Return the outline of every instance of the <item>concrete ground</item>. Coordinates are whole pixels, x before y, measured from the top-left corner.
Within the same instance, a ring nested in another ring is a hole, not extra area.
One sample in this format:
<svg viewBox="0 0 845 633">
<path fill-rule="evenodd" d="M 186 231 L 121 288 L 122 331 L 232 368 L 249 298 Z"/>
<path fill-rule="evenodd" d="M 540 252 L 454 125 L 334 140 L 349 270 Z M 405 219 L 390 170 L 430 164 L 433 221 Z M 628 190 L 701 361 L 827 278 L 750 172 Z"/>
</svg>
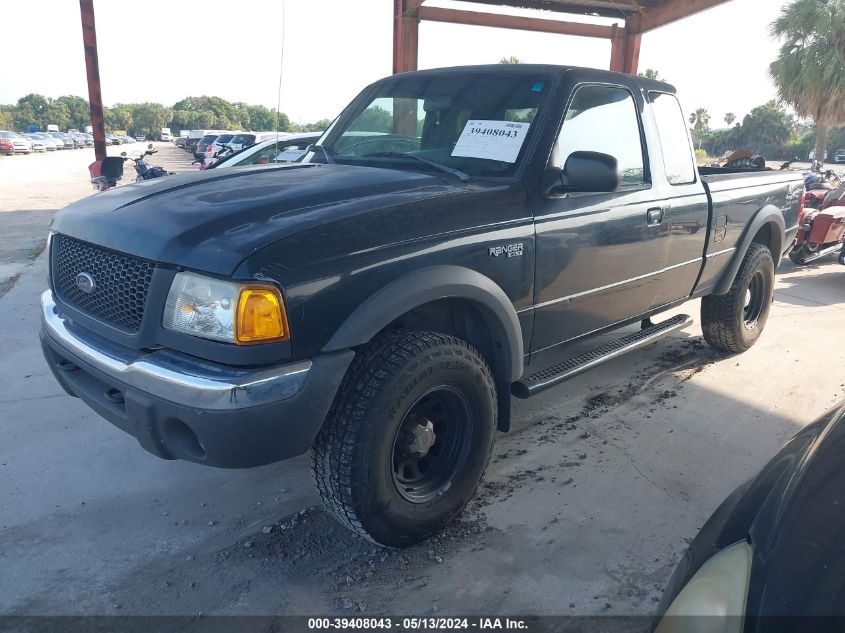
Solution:
<svg viewBox="0 0 845 633">
<path fill-rule="evenodd" d="M 0 614 L 408 614 L 650 615 L 682 550 L 720 501 L 768 460 L 785 440 L 845 396 L 842 372 L 845 348 L 836 343 L 845 307 L 845 268 L 829 262 L 797 270 L 788 261 L 782 267 L 768 327 L 758 345 L 742 356 L 720 355 L 706 346 L 696 325 L 651 347 L 615 361 L 529 401 L 515 402 L 513 432 L 499 436 L 485 482 L 466 513 L 440 537 L 404 551 L 381 550 L 348 534 L 319 507 L 304 458 L 246 471 L 215 470 L 189 463 L 162 461 L 144 452 L 135 441 L 62 392 L 45 366 L 38 344 L 38 296 L 45 284 L 45 257 L 20 262 L 17 282 L 0 301 Z M 16 237 L 4 234 L 0 255 L 20 259 L 18 243 L 41 238 L 52 209 L 88 192 L 84 173 L 60 155 L 19 159 L 33 170 L 9 179 L 6 160 L 0 161 L 0 221 L 22 217 Z M 160 158 L 187 161 L 182 151 L 168 148 Z M 683 307 L 697 318 L 698 304 Z"/>
</svg>

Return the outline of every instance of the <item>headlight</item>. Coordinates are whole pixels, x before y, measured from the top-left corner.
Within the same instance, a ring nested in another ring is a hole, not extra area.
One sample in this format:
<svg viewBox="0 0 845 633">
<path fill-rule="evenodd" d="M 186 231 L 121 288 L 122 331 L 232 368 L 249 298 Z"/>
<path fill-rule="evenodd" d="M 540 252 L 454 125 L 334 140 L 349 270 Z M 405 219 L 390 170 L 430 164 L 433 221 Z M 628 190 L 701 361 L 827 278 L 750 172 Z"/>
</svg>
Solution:
<svg viewBox="0 0 845 633">
<path fill-rule="evenodd" d="M 172 283 L 165 305 L 163 323 L 166 328 L 204 338 L 242 344 L 287 340 L 289 333 L 283 301 L 278 289 L 271 285 L 259 284 L 243 284 L 215 279 L 192 273 L 183 272 L 177 274 Z"/>
<path fill-rule="evenodd" d="M 671 604 L 654 633 L 699 632 L 739 633 L 742 629 L 752 561 L 752 546 L 744 540 L 721 551 L 709 559 L 689 581 Z"/>
</svg>

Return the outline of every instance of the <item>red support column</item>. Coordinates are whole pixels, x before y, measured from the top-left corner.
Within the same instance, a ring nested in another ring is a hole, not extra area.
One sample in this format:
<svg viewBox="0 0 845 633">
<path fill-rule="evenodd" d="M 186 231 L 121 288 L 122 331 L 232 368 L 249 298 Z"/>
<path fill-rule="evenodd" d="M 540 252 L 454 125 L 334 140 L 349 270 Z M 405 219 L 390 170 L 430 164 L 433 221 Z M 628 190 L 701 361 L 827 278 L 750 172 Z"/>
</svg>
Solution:
<svg viewBox="0 0 845 633">
<path fill-rule="evenodd" d="M 104 128 L 104 120 L 98 62 L 98 56 L 96 35 L 93 0 L 79 0 L 80 6 L 87 77 L 91 118 L 93 131 L 95 156 L 98 161 L 107 156 Z"/>
<path fill-rule="evenodd" d="M 419 21 L 419 10 L 422 0 L 394 0 L 394 29 L 393 52 L 393 74 L 417 70 L 418 65 L 418 43 Z"/>
<path fill-rule="evenodd" d="M 641 33 L 630 32 L 627 28 L 620 28 L 614 24 L 614 30 L 611 39 L 611 50 L 610 71 L 625 73 L 634 75 L 637 74 L 641 41 Z"/>
<path fill-rule="evenodd" d="M 633 75 L 637 75 L 642 35 L 639 33 L 632 33 L 628 32 L 626 38 L 625 53 L 624 57 L 623 72 Z"/>
</svg>

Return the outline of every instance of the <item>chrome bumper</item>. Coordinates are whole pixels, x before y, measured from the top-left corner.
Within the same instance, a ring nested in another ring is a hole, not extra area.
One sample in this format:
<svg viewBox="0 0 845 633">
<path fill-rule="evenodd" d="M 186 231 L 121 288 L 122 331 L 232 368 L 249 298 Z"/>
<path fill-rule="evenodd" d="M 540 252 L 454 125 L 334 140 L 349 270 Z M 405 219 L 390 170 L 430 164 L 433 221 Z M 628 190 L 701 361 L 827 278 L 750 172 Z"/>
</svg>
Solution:
<svg viewBox="0 0 845 633">
<path fill-rule="evenodd" d="M 309 360 L 263 369 L 242 369 L 207 361 L 169 350 L 161 350 L 148 353 L 119 346 L 97 335 L 74 328 L 58 313 L 51 291 L 47 290 L 41 295 L 42 323 L 45 333 L 58 344 L 95 369 L 132 388 L 184 406 L 223 411 L 247 408 L 290 399 L 300 391 L 308 379 L 313 364 Z"/>
</svg>

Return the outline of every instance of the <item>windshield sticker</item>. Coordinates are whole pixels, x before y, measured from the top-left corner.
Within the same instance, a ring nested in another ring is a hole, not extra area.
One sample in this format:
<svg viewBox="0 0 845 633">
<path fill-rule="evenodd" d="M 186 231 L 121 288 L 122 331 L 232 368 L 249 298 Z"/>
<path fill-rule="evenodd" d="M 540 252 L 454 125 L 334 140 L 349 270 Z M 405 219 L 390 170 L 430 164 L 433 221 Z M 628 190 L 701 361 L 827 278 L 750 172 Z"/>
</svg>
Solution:
<svg viewBox="0 0 845 633">
<path fill-rule="evenodd" d="M 542 82 L 536 82 L 532 87 L 532 92 L 541 93 L 544 87 L 544 82 L 540 81 Z"/>
<path fill-rule="evenodd" d="M 515 164 L 531 123 L 488 120 L 469 120 L 459 138 L 451 154 L 452 156 L 461 157 L 486 159 Z"/>
</svg>

